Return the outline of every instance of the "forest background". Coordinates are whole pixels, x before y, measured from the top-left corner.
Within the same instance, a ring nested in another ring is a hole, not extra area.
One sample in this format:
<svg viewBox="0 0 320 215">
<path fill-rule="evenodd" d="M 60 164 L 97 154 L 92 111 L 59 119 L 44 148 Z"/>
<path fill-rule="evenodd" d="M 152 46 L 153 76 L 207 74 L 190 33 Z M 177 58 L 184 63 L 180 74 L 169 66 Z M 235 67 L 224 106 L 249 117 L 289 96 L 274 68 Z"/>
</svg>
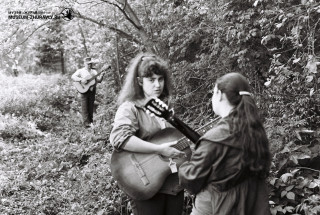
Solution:
<svg viewBox="0 0 320 215">
<path fill-rule="evenodd" d="M 239 72 L 248 77 L 268 134 L 273 159 L 269 180 L 271 214 L 320 214 L 320 161 L 320 88 L 320 2 L 315 0 L 214 0 L 67 0 L 57 1 L 40 0 L 12 1 L 1 1 L 0 64 L 0 214 L 131 214 L 128 198 L 120 191 L 111 175 L 109 166 L 112 149 L 108 139 L 116 109 L 116 99 L 124 78 L 129 61 L 140 51 L 153 52 L 168 60 L 172 72 L 175 90 L 172 98 L 177 116 L 195 129 L 214 118 L 211 108 L 209 91 L 217 77 L 229 72 Z M 94 127 L 88 130 L 81 127 L 80 106 L 78 95 L 70 80 L 71 74 L 83 65 L 83 59 L 87 54 L 97 60 L 97 69 L 109 63 L 112 67 L 98 87 Z M 191 196 L 186 193 L 184 214 L 190 214 Z M 9 16 L 35 15 L 27 19 L 9 18 Z M 67 9 L 72 9 L 72 16 L 66 17 L 61 13 Z M 53 18 L 36 17 L 41 11 L 43 15 L 53 15 Z"/>
</svg>

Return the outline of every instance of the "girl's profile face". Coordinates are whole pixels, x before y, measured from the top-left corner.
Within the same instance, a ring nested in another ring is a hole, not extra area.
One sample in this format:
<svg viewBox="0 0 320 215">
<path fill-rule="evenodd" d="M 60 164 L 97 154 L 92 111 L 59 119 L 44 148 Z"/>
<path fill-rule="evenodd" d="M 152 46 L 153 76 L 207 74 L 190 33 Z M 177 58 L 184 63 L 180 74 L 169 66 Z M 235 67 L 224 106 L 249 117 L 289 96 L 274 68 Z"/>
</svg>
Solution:
<svg viewBox="0 0 320 215">
<path fill-rule="evenodd" d="M 218 108 L 220 103 L 219 100 L 220 102 L 221 91 L 219 91 L 217 86 L 216 84 L 213 90 L 212 103 L 212 108 L 215 113 L 215 114 L 219 115 L 219 108 Z"/>
<path fill-rule="evenodd" d="M 164 78 L 162 75 L 158 75 L 154 74 L 150 77 L 143 77 L 140 84 L 141 85 L 143 89 L 144 95 L 146 98 L 157 97 L 158 97 L 162 94 L 164 87 Z"/>
</svg>

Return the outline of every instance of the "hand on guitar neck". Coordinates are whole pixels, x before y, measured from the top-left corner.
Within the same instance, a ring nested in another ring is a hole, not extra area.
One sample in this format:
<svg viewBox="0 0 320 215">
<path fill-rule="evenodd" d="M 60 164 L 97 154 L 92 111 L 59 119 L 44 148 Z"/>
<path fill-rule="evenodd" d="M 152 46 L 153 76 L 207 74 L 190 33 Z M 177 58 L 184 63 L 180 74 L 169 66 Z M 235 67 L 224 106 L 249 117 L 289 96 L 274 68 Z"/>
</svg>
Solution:
<svg viewBox="0 0 320 215">
<path fill-rule="evenodd" d="M 83 78 L 79 81 L 77 81 L 73 82 L 74 86 L 75 86 L 79 93 L 86 93 L 90 88 L 92 86 L 96 84 L 96 78 L 100 75 L 102 74 L 101 78 L 99 78 L 98 83 L 100 83 L 104 74 L 107 73 L 105 72 L 111 68 L 110 64 L 102 68 L 100 72 L 99 72 L 95 75 L 89 75 Z"/>
</svg>

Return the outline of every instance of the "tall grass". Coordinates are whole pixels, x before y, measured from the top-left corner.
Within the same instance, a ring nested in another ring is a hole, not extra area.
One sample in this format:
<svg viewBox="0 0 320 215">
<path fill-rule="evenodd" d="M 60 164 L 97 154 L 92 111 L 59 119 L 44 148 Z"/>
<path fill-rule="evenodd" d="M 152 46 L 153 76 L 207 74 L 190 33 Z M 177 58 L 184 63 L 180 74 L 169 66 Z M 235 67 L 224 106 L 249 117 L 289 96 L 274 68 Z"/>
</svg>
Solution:
<svg viewBox="0 0 320 215">
<path fill-rule="evenodd" d="M 1 82 L 0 89 L 0 109 L 6 108 L 8 104 L 15 102 L 25 102 L 27 104 L 30 102 L 36 102 L 40 98 L 42 93 L 47 90 L 52 89 L 52 87 L 56 85 L 58 81 L 62 76 L 58 74 L 52 75 L 47 75 L 43 74 L 38 76 L 30 74 L 22 74 L 18 77 L 7 76 L 0 72 L 0 78 Z"/>
<path fill-rule="evenodd" d="M 77 93 L 70 82 L 69 77 L 56 74 L 50 75 L 36 75 L 24 74 L 17 77 L 6 76 L 0 73 L 0 79 L 3 83 L 0 87 L 0 174 L 4 176 L 0 178 L 0 214 L 86 214 L 128 214 L 127 201 L 112 178 L 110 172 L 109 164 L 111 148 L 108 144 L 108 135 L 115 110 L 113 100 L 115 95 L 105 82 L 100 86 L 97 98 L 99 105 L 97 112 L 94 117 L 95 124 L 94 128 L 86 129 L 81 126 L 80 106 Z"/>
<path fill-rule="evenodd" d="M 54 75 L 40 75 L 38 76 L 30 74 L 22 74 L 18 77 L 7 76 L 0 72 L 0 80 L 3 82 L 0 86 L 0 134 L 3 139 L 8 139 L 14 137 L 12 140 L 31 139 L 44 134 L 39 130 L 35 120 L 41 112 L 41 110 L 45 109 L 44 104 L 39 103 L 48 95 L 49 90 L 50 92 L 62 77 L 58 74 Z"/>
</svg>

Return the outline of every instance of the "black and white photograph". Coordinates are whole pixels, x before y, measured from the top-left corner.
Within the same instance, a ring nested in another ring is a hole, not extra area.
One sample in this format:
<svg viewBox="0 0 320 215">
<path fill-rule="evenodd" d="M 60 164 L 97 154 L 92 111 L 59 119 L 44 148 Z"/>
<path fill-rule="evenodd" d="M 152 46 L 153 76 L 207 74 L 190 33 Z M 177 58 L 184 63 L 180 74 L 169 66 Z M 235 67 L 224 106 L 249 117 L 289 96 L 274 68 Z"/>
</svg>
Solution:
<svg viewBox="0 0 320 215">
<path fill-rule="evenodd" d="M 320 0 L 61 0 L 2 0 L 0 4 L 1 19 L 0 46 L 0 215 L 288 215 L 320 215 Z"/>
</svg>

